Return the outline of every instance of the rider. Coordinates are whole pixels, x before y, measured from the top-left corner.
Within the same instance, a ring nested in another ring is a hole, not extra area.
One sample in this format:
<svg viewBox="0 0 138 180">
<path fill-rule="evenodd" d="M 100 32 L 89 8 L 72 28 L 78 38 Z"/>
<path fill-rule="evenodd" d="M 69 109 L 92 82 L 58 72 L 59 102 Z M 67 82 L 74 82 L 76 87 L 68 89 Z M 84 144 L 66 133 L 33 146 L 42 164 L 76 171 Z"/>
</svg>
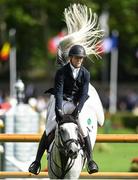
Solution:
<svg viewBox="0 0 138 180">
<path fill-rule="evenodd" d="M 86 52 L 83 46 L 79 45 L 75 45 L 70 48 L 68 56 L 69 56 L 69 62 L 57 71 L 55 78 L 54 94 L 55 100 L 55 108 L 54 112 L 51 112 L 53 115 L 56 114 L 56 120 L 57 122 L 61 120 L 63 116 L 63 114 L 72 114 L 72 115 L 78 122 L 79 127 L 82 133 L 85 145 L 86 155 L 87 159 L 88 173 L 92 174 L 90 173 L 98 172 L 98 168 L 97 164 L 93 161 L 91 156 L 92 154 L 92 150 L 90 138 L 88 134 L 87 132 L 86 134 L 86 129 L 79 120 L 79 115 L 85 103 L 85 102 L 88 98 L 88 90 L 90 79 L 90 73 L 86 70 L 82 64 L 84 59 L 85 57 L 86 59 Z M 40 170 L 40 161 L 45 149 L 49 150 L 48 149 L 51 142 L 52 137 L 50 136 L 54 133 L 51 133 L 47 134 L 47 129 L 43 134 L 39 144 L 36 160 L 31 164 L 29 168 L 29 172 L 36 174 L 38 174 Z M 66 112 L 62 109 L 65 105 L 66 104 L 67 111 Z M 55 124 L 53 129 L 51 130 L 55 129 L 56 124 Z M 49 111 L 53 111 L 52 107 Z M 51 121 L 50 124 L 52 124 Z M 68 106 L 67 104 L 68 101 Z"/>
</svg>

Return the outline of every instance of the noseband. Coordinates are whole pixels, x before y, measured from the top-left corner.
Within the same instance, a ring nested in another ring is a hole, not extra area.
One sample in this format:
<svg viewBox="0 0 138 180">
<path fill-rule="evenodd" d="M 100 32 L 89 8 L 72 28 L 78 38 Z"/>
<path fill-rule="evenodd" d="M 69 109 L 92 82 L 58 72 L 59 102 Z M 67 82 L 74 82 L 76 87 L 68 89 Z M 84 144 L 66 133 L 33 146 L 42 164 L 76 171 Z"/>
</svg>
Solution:
<svg viewBox="0 0 138 180">
<path fill-rule="evenodd" d="M 79 141 L 75 139 L 72 139 L 74 138 L 64 141 L 61 133 L 59 131 L 61 143 L 59 147 L 61 151 L 65 153 L 67 156 L 68 152 L 68 147 L 73 143 L 74 143 L 78 146 Z"/>
</svg>

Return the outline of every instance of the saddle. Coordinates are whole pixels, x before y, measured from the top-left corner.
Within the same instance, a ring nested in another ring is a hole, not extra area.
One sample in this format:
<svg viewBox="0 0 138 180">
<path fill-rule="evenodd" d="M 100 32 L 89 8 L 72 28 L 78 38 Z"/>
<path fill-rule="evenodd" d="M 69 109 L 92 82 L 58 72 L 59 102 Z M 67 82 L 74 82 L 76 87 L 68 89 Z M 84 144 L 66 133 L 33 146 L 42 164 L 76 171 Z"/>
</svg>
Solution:
<svg viewBox="0 0 138 180">
<path fill-rule="evenodd" d="M 51 88 L 47 90 L 43 93 L 45 94 L 49 93 L 50 94 L 55 95 L 55 89 L 53 88 Z"/>
</svg>

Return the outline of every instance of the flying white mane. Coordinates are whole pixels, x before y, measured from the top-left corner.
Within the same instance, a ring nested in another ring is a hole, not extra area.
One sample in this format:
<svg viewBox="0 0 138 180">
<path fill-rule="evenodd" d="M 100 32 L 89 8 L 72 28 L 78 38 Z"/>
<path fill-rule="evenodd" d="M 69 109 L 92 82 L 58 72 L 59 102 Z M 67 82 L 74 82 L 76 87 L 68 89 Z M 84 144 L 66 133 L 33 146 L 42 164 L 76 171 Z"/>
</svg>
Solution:
<svg viewBox="0 0 138 180">
<path fill-rule="evenodd" d="M 77 4 L 72 4 L 67 8 L 65 8 L 64 13 L 65 22 L 67 26 L 67 35 L 63 37 L 64 38 L 60 41 L 58 49 L 58 55 L 59 61 L 67 61 L 67 57 L 70 47 L 76 44 L 82 45 L 85 48 L 87 56 L 94 55 L 97 57 L 97 55 L 98 57 L 100 52 L 99 49 L 99 45 L 103 36 L 103 30 L 100 29 L 98 21 L 98 18 L 96 14 L 92 12 L 91 8 L 89 8 L 85 5 Z"/>
</svg>

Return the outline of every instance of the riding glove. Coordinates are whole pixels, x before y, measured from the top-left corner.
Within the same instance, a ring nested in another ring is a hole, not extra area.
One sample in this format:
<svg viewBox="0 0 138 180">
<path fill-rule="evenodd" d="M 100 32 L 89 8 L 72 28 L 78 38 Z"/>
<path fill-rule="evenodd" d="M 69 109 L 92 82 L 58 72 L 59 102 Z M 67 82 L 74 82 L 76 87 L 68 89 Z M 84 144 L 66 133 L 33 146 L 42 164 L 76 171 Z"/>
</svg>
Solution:
<svg viewBox="0 0 138 180">
<path fill-rule="evenodd" d="M 61 109 L 57 109 L 56 107 L 55 111 L 56 115 L 56 121 L 58 122 L 62 120 L 63 118 L 63 113 Z"/>
</svg>

